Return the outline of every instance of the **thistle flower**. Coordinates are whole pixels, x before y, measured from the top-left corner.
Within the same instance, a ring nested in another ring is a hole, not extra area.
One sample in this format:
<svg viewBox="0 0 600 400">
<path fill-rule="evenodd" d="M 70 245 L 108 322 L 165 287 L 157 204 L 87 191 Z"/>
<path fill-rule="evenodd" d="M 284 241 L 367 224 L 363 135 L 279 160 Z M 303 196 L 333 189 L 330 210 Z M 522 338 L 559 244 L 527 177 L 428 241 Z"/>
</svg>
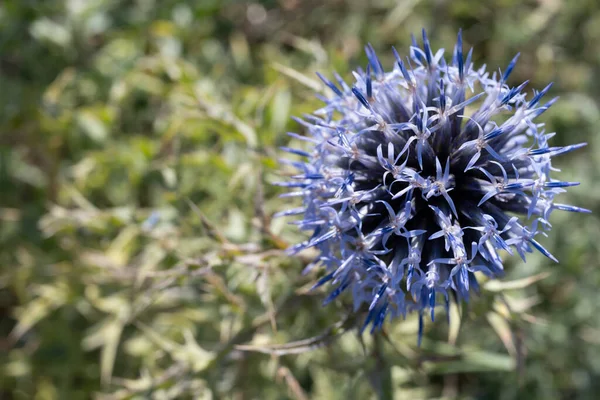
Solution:
<svg viewBox="0 0 600 400">
<path fill-rule="evenodd" d="M 363 305 L 369 309 L 362 329 L 370 324 L 372 332 L 381 327 L 387 317 L 403 316 L 413 310 L 419 313 L 419 339 L 422 335 L 424 314 L 429 312 L 433 321 L 437 302 L 448 307 L 450 298 L 468 301 L 471 292 L 479 289 L 475 272 L 480 272 L 492 278 L 501 276 L 504 268 L 500 253 L 518 254 L 523 259 L 535 249 L 556 262 L 554 257 L 536 239 L 552 228 L 548 220 L 552 211 L 590 212 L 582 208 L 553 202 L 555 196 L 578 183 L 556 180 L 550 177 L 552 157 L 581 148 L 585 143 L 553 148 L 547 144 L 553 133 L 545 133 L 543 124 L 535 122 L 557 99 L 541 103 L 551 84 L 527 100 L 524 91 L 527 82 L 515 87 L 508 86 L 507 81 L 517 61 L 518 54 L 503 73 L 489 73 L 472 65 L 472 50 L 464 57 L 460 32 L 449 64 L 445 61 L 443 48 L 434 54 L 424 31 L 420 48 L 414 38 L 409 57 L 403 60 L 395 50 L 396 65 L 387 73 L 370 45 L 366 47 L 368 66 L 353 73 L 355 81 L 351 87 L 336 73 L 334 82 L 318 74 L 332 94 L 314 114 L 297 121 L 307 129 L 308 136 L 290 133 L 292 137 L 308 142 L 309 150 L 283 148 L 288 152 L 301 157 L 303 161 L 284 161 L 298 169 L 299 173 L 280 185 L 294 189 L 283 196 L 301 198 L 304 206 L 280 213 L 284 215 L 302 214 L 304 219 L 294 222 L 300 229 L 313 232 L 309 239 L 289 249 L 290 255 L 308 248 L 316 248 L 320 255 L 305 270 L 320 266 L 326 271 L 315 287 L 327 284 L 333 289 L 323 303 L 330 302 L 345 292 L 350 292 L 356 311 Z"/>
</svg>

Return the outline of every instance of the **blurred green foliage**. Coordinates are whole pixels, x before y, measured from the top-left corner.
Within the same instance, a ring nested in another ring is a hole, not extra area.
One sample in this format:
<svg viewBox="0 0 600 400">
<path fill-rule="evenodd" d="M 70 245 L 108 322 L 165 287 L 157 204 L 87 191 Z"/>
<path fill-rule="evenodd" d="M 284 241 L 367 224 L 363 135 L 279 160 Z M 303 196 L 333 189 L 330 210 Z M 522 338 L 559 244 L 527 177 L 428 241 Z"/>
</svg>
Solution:
<svg viewBox="0 0 600 400">
<path fill-rule="evenodd" d="M 468 398 L 596 398 L 600 385 L 600 219 L 600 134 L 600 5 L 597 0 L 565 1 L 392 0 L 360 1 L 271 0 L 253 3 L 210 0 L 6 0 L 0 8 L 0 399 L 136 399 L 201 398 L 261 399 Z M 323 90 L 313 71 L 349 73 L 352 68 L 366 63 L 361 47 L 370 41 L 389 67 L 391 45 L 406 52 L 411 34 L 425 27 L 436 47 L 450 48 L 460 27 L 478 62 L 503 68 L 518 50 L 522 55 L 512 79 L 540 89 L 550 80 L 561 99 L 544 117 L 549 131 L 557 131 L 554 145 L 588 141 L 588 148 L 560 158 L 561 178 L 583 183 L 563 197 L 564 202 L 593 209 L 594 215 L 553 214 L 554 230 L 544 243 L 562 262 L 556 265 L 535 254 L 527 264 L 510 257 L 507 278 L 486 284 L 483 294 L 469 305 L 453 309 L 450 326 L 443 318 L 427 324 L 424 345 L 417 349 L 415 316 L 389 325 L 384 336 L 359 335 L 345 300 L 322 309 L 320 293 L 307 291 L 315 277 L 300 275 L 306 259 L 285 257 L 281 250 L 302 235 L 271 215 L 287 206 L 270 183 L 279 179 L 278 146 L 288 143 L 284 131 L 301 129 L 289 119 L 317 108 L 314 91 Z"/>
</svg>

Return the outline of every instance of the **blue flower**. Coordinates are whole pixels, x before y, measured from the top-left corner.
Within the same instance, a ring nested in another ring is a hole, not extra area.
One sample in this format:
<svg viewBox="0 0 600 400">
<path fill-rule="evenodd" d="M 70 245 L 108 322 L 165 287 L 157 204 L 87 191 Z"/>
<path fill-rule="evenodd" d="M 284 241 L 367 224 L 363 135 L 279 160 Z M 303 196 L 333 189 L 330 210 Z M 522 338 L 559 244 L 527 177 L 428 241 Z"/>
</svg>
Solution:
<svg viewBox="0 0 600 400">
<path fill-rule="evenodd" d="M 326 271 L 315 287 L 327 284 L 333 287 L 324 303 L 329 303 L 344 292 L 351 293 L 355 309 L 368 308 L 364 327 L 371 325 L 373 331 L 380 328 L 387 317 L 403 316 L 413 310 L 419 313 L 421 338 L 424 313 L 429 312 L 433 320 L 435 306 L 441 299 L 447 308 L 451 297 L 467 301 L 471 292 L 478 288 L 475 272 L 481 272 L 490 277 L 500 277 L 504 271 L 500 252 L 517 253 L 525 260 L 525 254 L 537 250 L 552 260 L 557 261 L 535 238 L 550 230 L 549 215 L 554 210 L 590 212 L 583 208 L 554 203 L 555 197 L 577 183 L 551 179 L 552 157 L 578 149 L 586 143 L 562 147 L 549 147 L 548 142 L 553 135 L 544 132 L 544 125 L 534 121 L 557 100 L 541 103 L 551 84 L 527 100 L 523 84 L 513 88 L 506 83 L 519 57 L 514 58 L 503 74 L 487 73 L 485 67 L 474 69 L 470 52 L 464 57 L 460 32 L 449 64 L 445 61 L 443 48 L 434 54 L 423 30 L 423 46 L 419 47 L 414 39 L 409 58 L 403 60 L 394 49 L 397 62 L 391 71 L 385 72 L 371 45 L 365 49 L 370 64 L 354 73 L 355 81 L 351 87 L 336 73 L 334 82 L 318 74 L 332 93 L 321 109 L 299 121 L 309 135 L 290 134 L 308 143 L 310 148 L 285 150 L 303 159 L 288 162 L 300 171 L 287 182 L 278 183 L 294 190 L 286 195 L 302 197 L 303 206 L 279 215 L 303 214 L 303 219 L 295 222 L 300 229 L 312 232 L 309 239 L 289 249 L 290 255 L 308 248 L 317 248 L 319 255 L 306 271 L 318 266 Z"/>
</svg>

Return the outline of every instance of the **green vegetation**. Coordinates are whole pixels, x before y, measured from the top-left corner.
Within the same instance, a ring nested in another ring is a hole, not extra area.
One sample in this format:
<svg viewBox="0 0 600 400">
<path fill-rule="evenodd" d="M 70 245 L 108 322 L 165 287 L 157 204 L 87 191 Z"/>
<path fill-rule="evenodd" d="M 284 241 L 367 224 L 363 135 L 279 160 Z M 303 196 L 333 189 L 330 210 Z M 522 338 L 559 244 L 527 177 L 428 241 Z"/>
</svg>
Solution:
<svg viewBox="0 0 600 400">
<path fill-rule="evenodd" d="M 0 6 L 0 399 L 141 399 L 200 398 L 251 399 L 480 398 L 595 398 L 600 386 L 600 185 L 600 80 L 600 6 L 596 0 L 566 1 L 391 0 L 363 1 L 270 0 L 257 3 L 209 0 L 6 0 Z M 281 250 L 303 236 L 284 221 L 270 216 L 288 206 L 277 188 L 279 148 L 290 141 L 284 132 L 301 130 L 289 117 L 310 112 L 320 104 L 313 92 L 324 88 L 313 72 L 349 74 L 350 68 L 367 63 L 361 48 L 370 41 L 386 65 L 392 65 L 391 45 L 407 50 L 411 32 L 417 33 L 425 26 L 434 47 L 451 48 L 460 27 L 467 46 L 473 46 L 476 63 L 504 67 L 518 50 L 522 54 L 511 81 L 531 80 L 529 87 L 539 89 L 554 80 L 552 94 L 562 97 L 543 118 L 556 146 L 586 141 L 588 147 L 558 159 L 562 179 L 582 182 L 560 201 L 592 209 L 593 215 L 553 214 L 553 234 L 541 241 L 561 262 L 557 265 L 535 253 L 525 265 L 518 257 L 509 257 L 507 278 L 484 285 L 484 292 L 469 305 L 453 310 L 450 326 L 443 315 L 427 325 L 422 348 L 416 347 L 417 318 L 386 325 L 386 336 L 359 335 L 346 298 L 322 309 L 322 291 L 308 291 L 315 277 L 300 274 L 307 259 L 286 257 Z"/>
</svg>

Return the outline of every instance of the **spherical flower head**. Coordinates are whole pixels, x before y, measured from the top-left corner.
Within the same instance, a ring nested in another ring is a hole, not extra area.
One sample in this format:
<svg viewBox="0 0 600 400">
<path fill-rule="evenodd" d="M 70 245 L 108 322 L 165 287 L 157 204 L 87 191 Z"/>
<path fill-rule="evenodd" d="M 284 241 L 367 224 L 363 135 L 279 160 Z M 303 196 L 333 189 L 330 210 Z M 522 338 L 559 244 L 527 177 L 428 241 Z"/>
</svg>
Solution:
<svg viewBox="0 0 600 400">
<path fill-rule="evenodd" d="M 336 73 L 334 82 L 318 74 L 332 93 L 321 109 L 299 121 L 306 129 L 308 135 L 289 134 L 308 143 L 303 149 L 283 149 L 303 159 L 288 162 L 300 171 L 287 182 L 279 183 L 293 190 L 283 196 L 301 197 L 302 207 L 279 213 L 283 215 L 303 215 L 303 219 L 294 222 L 300 229 L 311 231 L 310 238 L 288 250 L 292 254 L 307 248 L 316 248 L 320 255 L 306 268 L 323 267 L 324 275 L 314 286 L 331 285 L 332 290 L 323 303 L 329 303 L 343 293 L 350 292 L 356 310 L 364 306 L 369 309 L 364 324 L 378 330 L 387 317 L 404 316 L 415 309 L 420 315 L 420 338 L 424 313 L 430 313 L 432 320 L 437 302 L 448 306 L 450 297 L 468 302 L 470 293 L 478 288 L 475 271 L 493 278 L 503 275 L 503 264 L 500 253 L 518 254 L 525 261 L 525 254 L 537 250 L 553 261 L 558 261 L 535 239 L 551 229 L 548 219 L 552 211 L 589 212 L 581 208 L 555 203 L 555 197 L 577 183 L 557 180 L 550 177 L 552 157 L 580 148 L 585 143 L 562 147 L 548 146 L 551 136 L 536 119 L 557 100 L 542 101 L 551 85 L 527 98 L 524 89 L 527 82 L 512 88 L 506 82 L 517 61 L 516 56 L 503 73 L 487 73 L 485 67 L 474 69 L 470 52 L 464 57 L 460 32 L 450 62 L 445 62 L 443 49 L 433 53 L 424 30 L 421 48 L 414 39 L 409 58 L 402 59 L 394 49 L 397 63 L 387 73 L 370 45 L 366 49 L 369 65 L 353 73 L 355 80 L 351 87 Z"/>
</svg>

